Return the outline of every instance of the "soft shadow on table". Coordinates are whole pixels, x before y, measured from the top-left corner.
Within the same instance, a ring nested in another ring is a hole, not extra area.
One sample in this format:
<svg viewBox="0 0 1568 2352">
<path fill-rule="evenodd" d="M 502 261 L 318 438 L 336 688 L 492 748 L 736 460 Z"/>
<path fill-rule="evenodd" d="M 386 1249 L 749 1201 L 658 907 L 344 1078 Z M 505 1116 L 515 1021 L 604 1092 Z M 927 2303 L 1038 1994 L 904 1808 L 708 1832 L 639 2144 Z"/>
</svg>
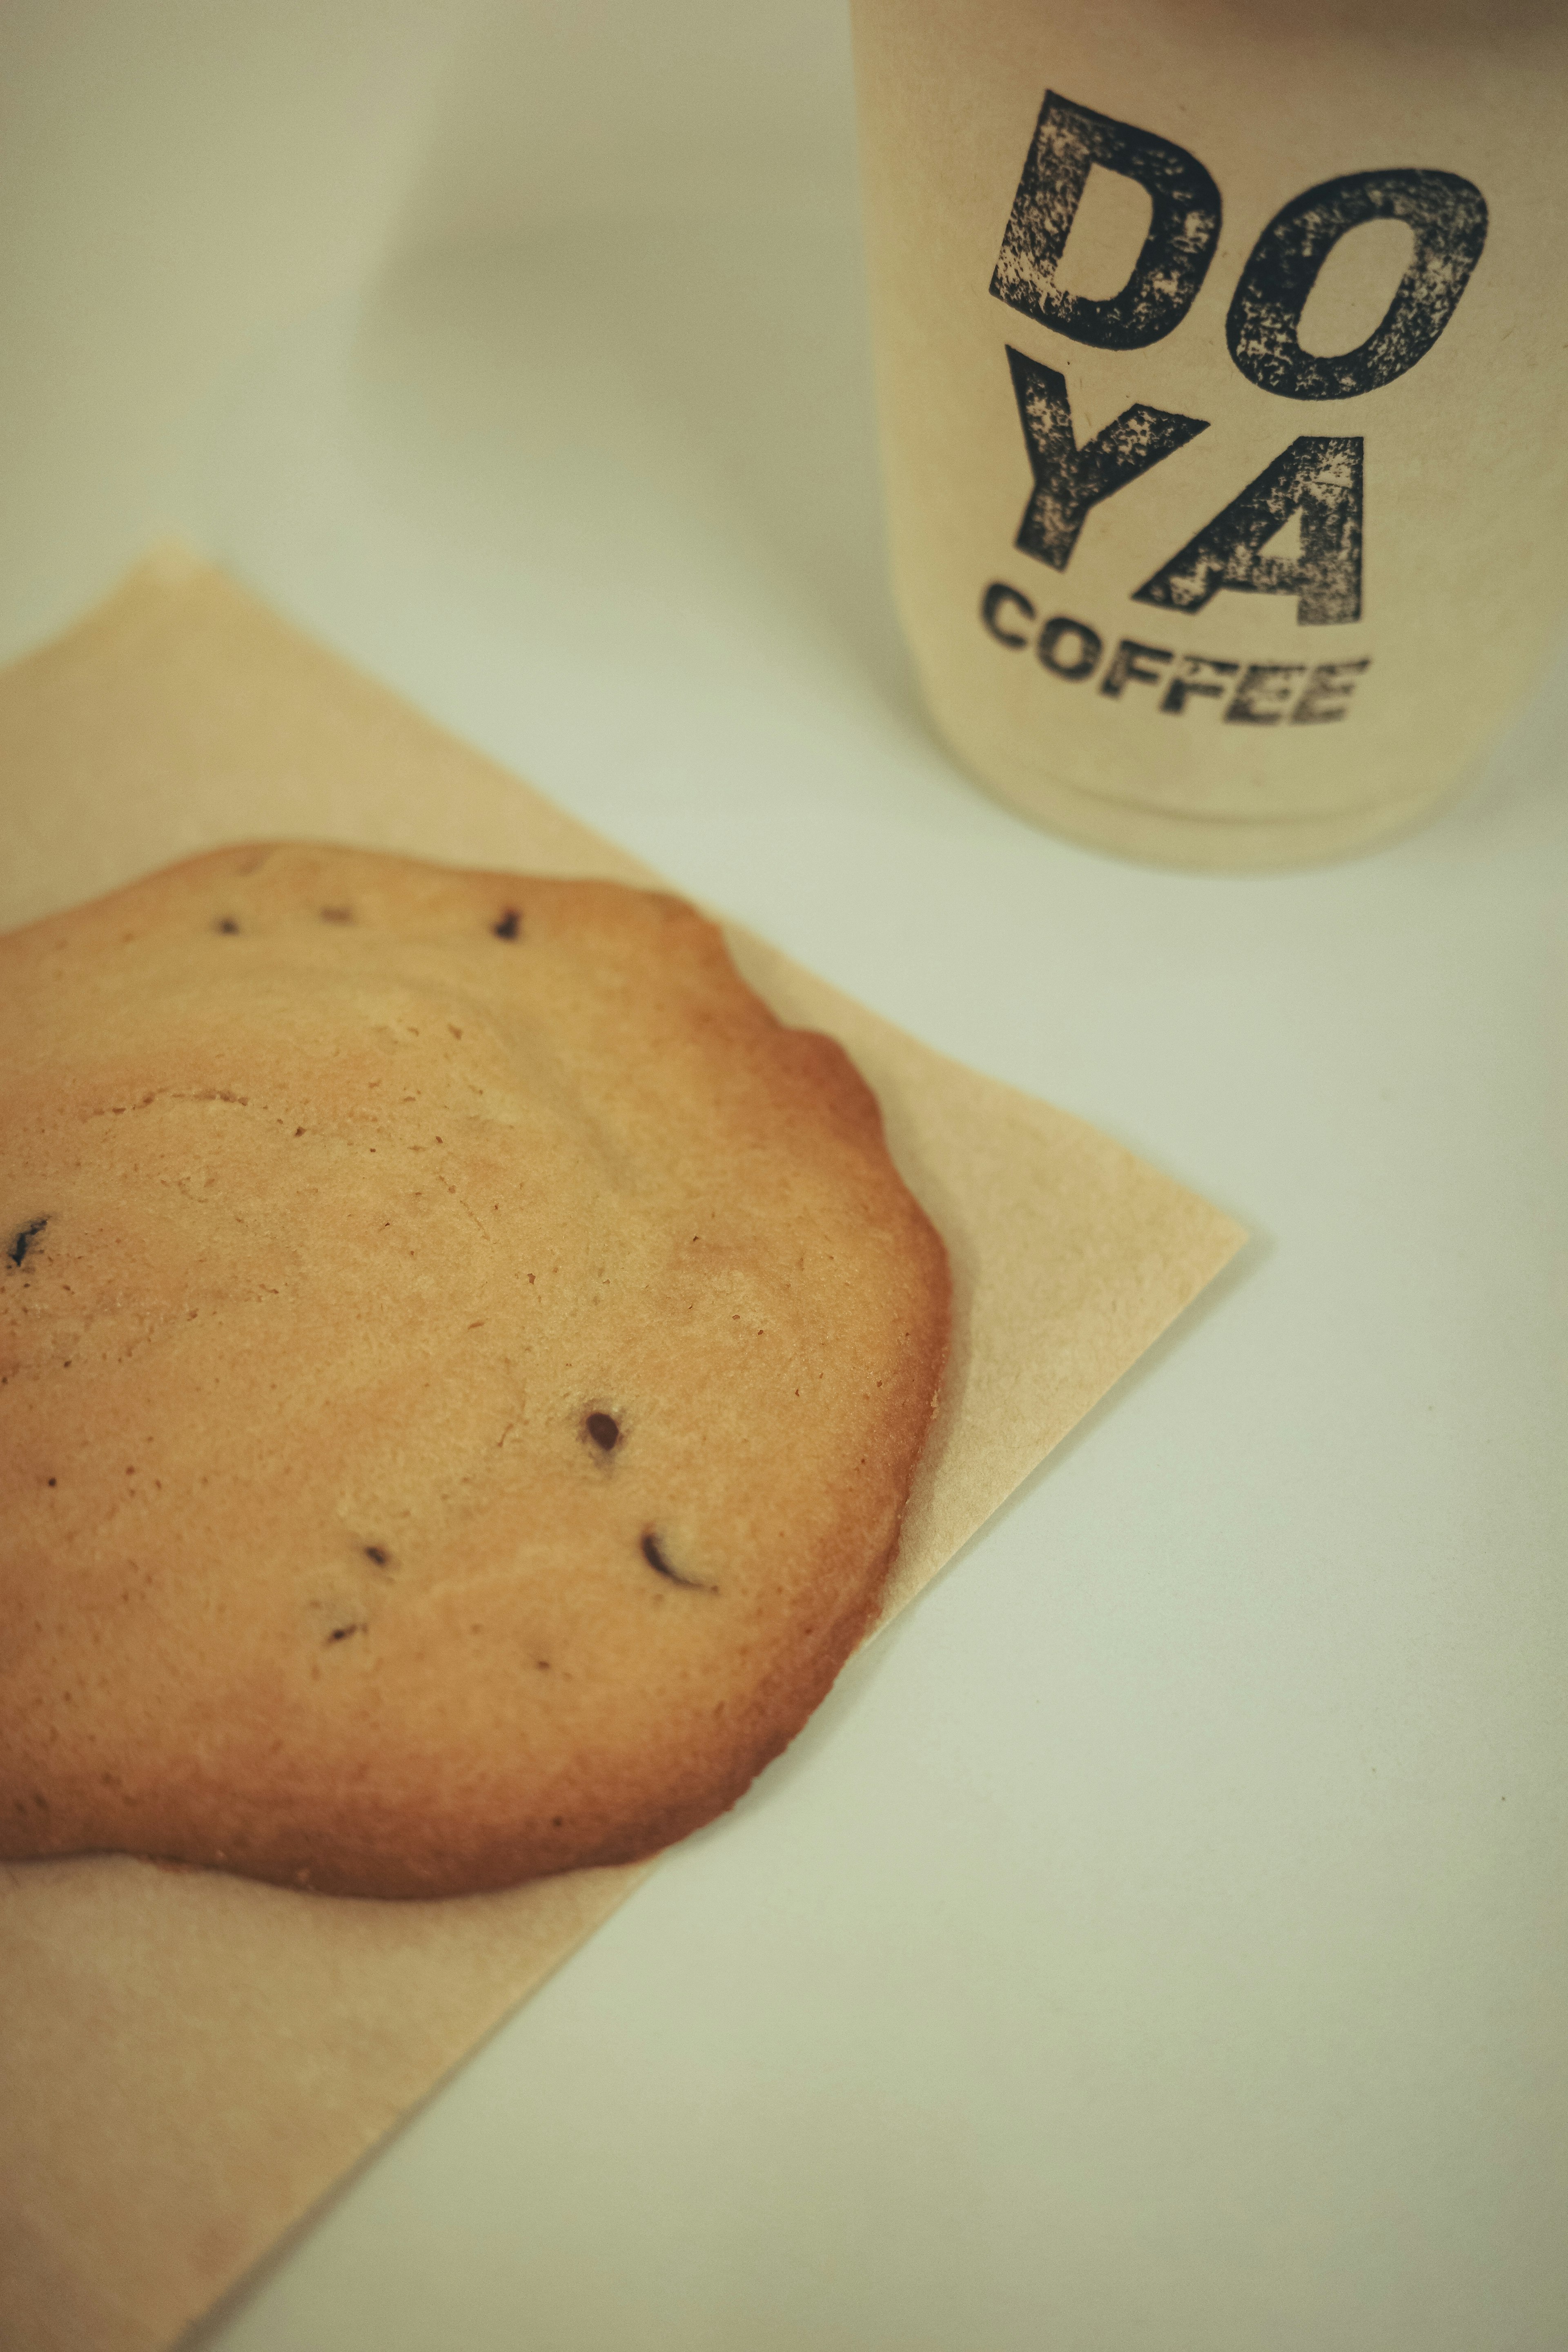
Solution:
<svg viewBox="0 0 1568 2352">
<path fill-rule="evenodd" d="M 558 224 L 522 242 L 412 258 L 388 274 L 364 301 L 351 363 L 360 449 L 387 500 L 418 514 L 491 585 L 509 570 L 548 571 L 561 622 L 579 624 L 612 651 L 623 605 L 664 605 L 674 633 L 709 634 L 718 658 L 737 619 L 760 604 L 830 667 L 851 663 L 924 739 L 888 587 L 858 226 L 851 205 L 831 198 L 684 222 Z"/>
</svg>

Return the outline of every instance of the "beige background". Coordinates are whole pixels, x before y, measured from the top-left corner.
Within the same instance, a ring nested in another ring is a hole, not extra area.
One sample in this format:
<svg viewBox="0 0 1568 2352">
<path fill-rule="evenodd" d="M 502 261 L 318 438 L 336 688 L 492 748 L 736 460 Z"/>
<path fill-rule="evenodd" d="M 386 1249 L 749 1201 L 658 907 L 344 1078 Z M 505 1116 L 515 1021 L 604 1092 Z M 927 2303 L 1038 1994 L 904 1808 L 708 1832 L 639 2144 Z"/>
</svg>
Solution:
<svg viewBox="0 0 1568 2352">
<path fill-rule="evenodd" d="M 384 177 L 369 100 L 400 51 L 394 10 L 183 8 L 6 9 L 7 170 L 25 120 L 42 125 L 1 214 L 0 595 L 11 649 L 61 621 L 172 520 L 362 663 L 616 840 L 945 1053 L 1089 1118 L 1260 1232 L 1252 1272 L 1146 1362 L 858 1666 L 748 1814 L 687 1846 L 504 2028 L 202 2345 L 202 2352 L 514 2352 L 521 2338 L 563 2352 L 932 2352 L 1061 2343 L 1096 2352 L 1556 2352 L 1568 2332 L 1563 2240 L 1563 1721 L 1562 1185 L 1564 680 L 1532 705 L 1468 798 L 1421 835 L 1345 868 L 1237 885 L 1119 866 L 1026 827 L 963 782 L 917 716 L 883 583 L 845 26 L 834 8 L 496 8 L 498 68 L 446 117 L 413 75 Z M 458 244 L 400 253 L 391 201 L 330 288 L 318 272 L 362 205 L 468 154 Z M 613 216 L 593 210 L 611 156 L 625 165 Z M 800 198 L 794 159 L 828 153 L 815 195 Z"/>
</svg>

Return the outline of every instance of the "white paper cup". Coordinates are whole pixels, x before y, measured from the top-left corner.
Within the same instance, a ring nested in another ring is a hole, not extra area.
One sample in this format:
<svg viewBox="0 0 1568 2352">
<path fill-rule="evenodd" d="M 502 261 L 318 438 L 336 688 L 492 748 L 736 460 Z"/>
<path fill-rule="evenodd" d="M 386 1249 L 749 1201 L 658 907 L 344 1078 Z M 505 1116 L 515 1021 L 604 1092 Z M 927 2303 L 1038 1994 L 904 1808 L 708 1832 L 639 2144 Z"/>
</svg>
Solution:
<svg viewBox="0 0 1568 2352">
<path fill-rule="evenodd" d="M 965 768 L 1027 814 L 1059 831 L 1134 857 L 1205 868 L 1288 866 L 1353 852 L 1415 824 L 1448 799 L 1537 670 L 1568 605 L 1568 8 L 1492 0 L 1384 0 L 1375 7 L 1255 0 L 853 0 L 867 219 L 895 595 L 933 720 Z"/>
</svg>

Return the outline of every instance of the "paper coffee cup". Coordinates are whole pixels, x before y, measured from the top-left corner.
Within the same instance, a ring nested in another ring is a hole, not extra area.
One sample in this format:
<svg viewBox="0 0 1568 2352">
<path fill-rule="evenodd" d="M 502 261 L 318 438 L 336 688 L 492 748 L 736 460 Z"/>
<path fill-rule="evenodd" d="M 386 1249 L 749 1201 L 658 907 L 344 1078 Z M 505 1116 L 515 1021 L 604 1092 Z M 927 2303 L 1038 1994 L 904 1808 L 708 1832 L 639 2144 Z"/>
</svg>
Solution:
<svg viewBox="0 0 1568 2352">
<path fill-rule="evenodd" d="M 869 264 L 895 594 L 933 720 L 965 768 L 1026 814 L 1061 832 L 1139 858 L 1212 868 L 1288 865 L 1346 854 L 1414 824 L 1449 797 L 1536 672 L 1568 606 L 1568 8 L 1469 0 L 1385 0 L 1376 8 L 1243 0 L 854 0 Z"/>
</svg>

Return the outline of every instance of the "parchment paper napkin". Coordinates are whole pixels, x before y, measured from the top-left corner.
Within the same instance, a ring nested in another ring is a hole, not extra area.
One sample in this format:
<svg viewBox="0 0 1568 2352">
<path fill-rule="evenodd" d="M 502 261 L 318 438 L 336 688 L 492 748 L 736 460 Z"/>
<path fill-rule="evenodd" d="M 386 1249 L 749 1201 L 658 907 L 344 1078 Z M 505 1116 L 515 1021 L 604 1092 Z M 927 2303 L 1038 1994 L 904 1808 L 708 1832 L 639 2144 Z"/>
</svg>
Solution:
<svg viewBox="0 0 1568 2352">
<path fill-rule="evenodd" d="M 510 1893 L 424 1905 L 331 1900 L 117 1856 L 0 1866 L 0 2341 L 9 2352 L 152 2352 L 197 2317 L 626 1896 L 647 1867 L 581 1873 Z M 479 866 L 648 881 L 647 869 L 293 630 L 182 550 L 153 556 L 100 611 L 0 677 L 0 929 L 58 910 L 197 849 L 253 837 L 324 837 Z M 837 1034 L 879 1093 L 898 1163 L 947 1240 L 956 1285 L 956 1344 L 942 1415 L 910 1514 L 887 1613 L 904 1605 L 1228 1259 L 1245 1237 L 1234 1223 L 1081 1122 L 942 1058 L 752 938 L 731 935 L 742 970 L 784 1019 Z"/>
</svg>

